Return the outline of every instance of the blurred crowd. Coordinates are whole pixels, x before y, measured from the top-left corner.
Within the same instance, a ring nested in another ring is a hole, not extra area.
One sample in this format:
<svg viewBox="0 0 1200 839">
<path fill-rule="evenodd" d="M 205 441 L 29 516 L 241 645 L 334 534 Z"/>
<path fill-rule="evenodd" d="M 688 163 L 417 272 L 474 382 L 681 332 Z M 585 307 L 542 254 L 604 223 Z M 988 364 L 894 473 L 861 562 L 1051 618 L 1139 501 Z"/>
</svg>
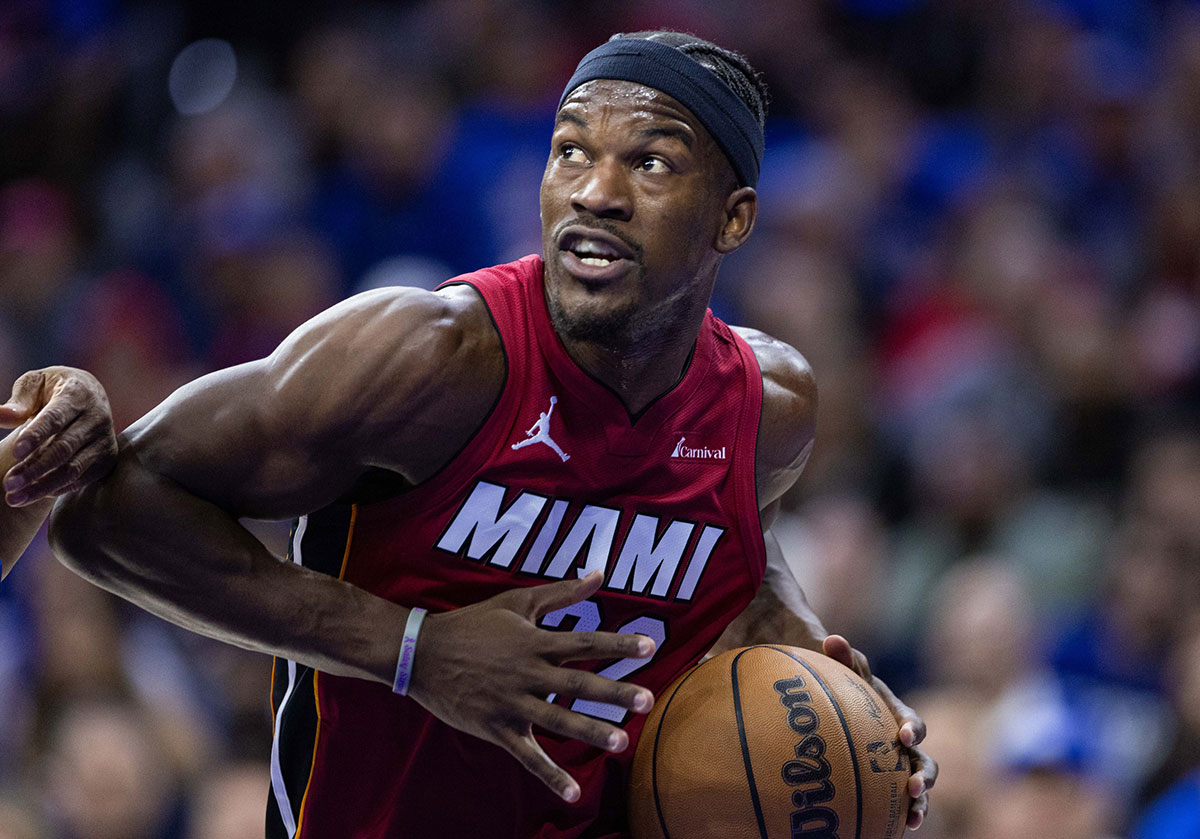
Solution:
<svg viewBox="0 0 1200 839">
<path fill-rule="evenodd" d="M 830 629 L 847 635 L 930 724 L 928 747 L 943 767 L 923 836 L 929 839 L 1180 839 L 1200 836 L 1200 9 L 1194 0 L 548 0 L 426 0 L 404 3 L 5 0 L 0 6 L 0 383 L 32 367 L 64 362 L 91 369 L 105 385 L 122 428 L 196 374 L 266 355 L 296 324 L 349 294 L 386 284 L 425 285 L 540 249 L 537 197 L 557 95 L 579 56 L 614 32 L 679 27 L 746 53 L 773 90 L 758 228 L 749 245 L 726 261 L 712 306 L 723 319 L 760 328 L 795 345 L 812 361 L 821 394 L 816 451 L 776 530 L 797 576 Z M 269 660 L 191 636 L 114 599 L 63 570 L 40 538 L 0 589 L 0 839 L 238 839 L 262 836 L 270 733 Z M 277 550 L 287 530 L 250 522 Z"/>
</svg>

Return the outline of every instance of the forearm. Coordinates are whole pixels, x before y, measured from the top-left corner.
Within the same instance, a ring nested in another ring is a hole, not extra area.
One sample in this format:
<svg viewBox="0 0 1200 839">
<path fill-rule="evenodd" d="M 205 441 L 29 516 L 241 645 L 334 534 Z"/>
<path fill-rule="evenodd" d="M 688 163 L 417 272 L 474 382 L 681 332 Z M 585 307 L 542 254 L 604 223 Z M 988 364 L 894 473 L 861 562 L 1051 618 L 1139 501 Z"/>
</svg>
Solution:
<svg viewBox="0 0 1200 839">
<path fill-rule="evenodd" d="M 5 578 L 33 539 L 49 512 L 53 504 L 53 499 L 47 499 L 25 507 L 13 508 L 0 500 L 0 579 Z"/>
<path fill-rule="evenodd" d="M 346 583 L 275 558 L 227 512 L 195 496 L 168 479 L 146 470 L 129 449 L 106 480 L 60 501 L 52 514 L 50 536 L 59 559 L 82 576 L 163 618 L 188 629 L 251 650 L 282 656 L 332 674 L 371 679 L 390 684 L 407 610 Z"/>
<path fill-rule="evenodd" d="M 0 499 L 0 579 L 6 577 L 29 544 L 46 518 L 53 503 L 52 498 L 23 507 L 12 507 Z M 16 429 L 0 441 L 0 480 L 15 463 L 12 453 L 12 445 L 20 429 Z"/>
<path fill-rule="evenodd" d="M 810 605 L 801 587 L 791 571 L 773 534 L 768 531 L 764 535 L 767 559 L 763 583 L 753 601 L 730 625 L 714 649 L 714 653 L 736 647 L 765 643 L 783 644 L 821 651 L 822 643 L 829 633 Z"/>
<path fill-rule="evenodd" d="M 824 638 L 829 634 L 800 591 L 798 601 L 790 598 L 787 603 L 782 601 L 773 587 L 765 581 L 757 595 L 745 611 L 732 622 L 714 649 L 714 654 L 727 649 L 756 644 L 781 644 L 821 651 Z"/>
</svg>

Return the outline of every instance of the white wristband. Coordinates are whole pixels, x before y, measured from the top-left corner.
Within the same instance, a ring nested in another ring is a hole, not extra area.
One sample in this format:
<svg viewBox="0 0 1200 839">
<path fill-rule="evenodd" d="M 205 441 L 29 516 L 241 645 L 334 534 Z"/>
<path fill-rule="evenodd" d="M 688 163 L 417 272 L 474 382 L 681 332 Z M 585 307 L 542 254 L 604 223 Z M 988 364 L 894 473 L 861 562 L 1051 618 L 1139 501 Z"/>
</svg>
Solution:
<svg viewBox="0 0 1200 839">
<path fill-rule="evenodd" d="M 393 692 L 402 696 L 407 695 L 412 675 L 416 643 L 420 628 L 426 615 L 426 610 L 418 607 L 413 607 L 407 619 L 402 640 L 393 687 Z"/>
</svg>

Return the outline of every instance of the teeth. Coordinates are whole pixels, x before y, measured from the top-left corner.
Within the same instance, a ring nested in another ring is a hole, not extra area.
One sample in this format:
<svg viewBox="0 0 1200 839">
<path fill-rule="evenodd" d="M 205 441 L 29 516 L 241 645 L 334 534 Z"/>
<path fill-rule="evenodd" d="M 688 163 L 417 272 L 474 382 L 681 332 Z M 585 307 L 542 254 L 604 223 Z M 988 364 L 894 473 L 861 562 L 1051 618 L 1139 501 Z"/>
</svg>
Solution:
<svg viewBox="0 0 1200 839">
<path fill-rule="evenodd" d="M 588 262 L 588 264 L 603 265 L 616 261 L 616 257 L 611 255 L 613 249 L 603 244 L 588 239 L 584 239 L 577 242 L 570 248 L 581 260 L 596 259 L 604 260 L 600 262 Z"/>
<path fill-rule="evenodd" d="M 581 262 L 586 265 L 601 267 L 611 264 L 612 260 L 601 257 L 581 257 Z"/>
</svg>

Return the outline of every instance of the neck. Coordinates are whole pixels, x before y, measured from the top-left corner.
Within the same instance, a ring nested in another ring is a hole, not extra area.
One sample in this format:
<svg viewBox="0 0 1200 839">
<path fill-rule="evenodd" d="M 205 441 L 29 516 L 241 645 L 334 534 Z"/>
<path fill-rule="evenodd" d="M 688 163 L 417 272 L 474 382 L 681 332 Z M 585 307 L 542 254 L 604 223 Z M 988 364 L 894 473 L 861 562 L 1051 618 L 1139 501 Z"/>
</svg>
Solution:
<svg viewBox="0 0 1200 839">
<path fill-rule="evenodd" d="M 668 298 L 629 315 L 620 327 L 598 330 L 572 328 L 569 319 L 547 300 L 551 320 L 569 356 L 581 369 L 613 391 L 622 401 L 630 416 L 636 418 L 655 400 L 673 388 L 680 380 L 686 370 L 704 319 L 713 277 L 681 289 Z"/>
<path fill-rule="evenodd" d="M 651 403 L 674 387 L 682 378 L 688 366 L 702 322 L 702 317 L 691 328 L 678 330 L 658 341 L 626 346 L 605 345 L 588 341 L 573 341 L 564 337 L 563 342 L 568 354 L 580 368 L 615 392 L 622 401 L 631 417 L 638 417 Z"/>
</svg>

